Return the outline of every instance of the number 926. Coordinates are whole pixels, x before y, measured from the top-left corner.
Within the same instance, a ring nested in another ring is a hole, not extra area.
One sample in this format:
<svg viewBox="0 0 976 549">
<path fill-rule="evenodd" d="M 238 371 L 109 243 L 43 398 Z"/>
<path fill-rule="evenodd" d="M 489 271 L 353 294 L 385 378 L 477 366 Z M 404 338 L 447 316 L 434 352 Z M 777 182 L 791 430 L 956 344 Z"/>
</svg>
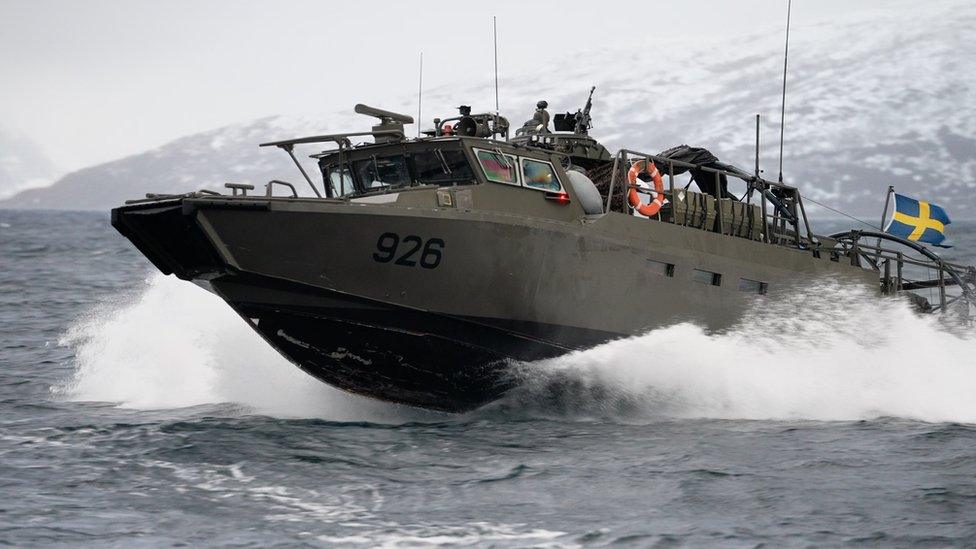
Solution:
<svg viewBox="0 0 976 549">
<path fill-rule="evenodd" d="M 409 235 L 402 238 L 396 233 L 388 232 L 379 236 L 376 245 L 376 251 L 372 255 L 373 259 L 380 263 L 391 263 L 397 265 L 409 267 L 419 266 L 428 269 L 436 269 L 440 264 L 443 256 L 442 252 L 445 247 L 444 239 L 437 238 L 431 238 L 425 241 L 421 237 L 414 235 Z M 419 260 L 415 257 L 419 254 Z"/>
</svg>

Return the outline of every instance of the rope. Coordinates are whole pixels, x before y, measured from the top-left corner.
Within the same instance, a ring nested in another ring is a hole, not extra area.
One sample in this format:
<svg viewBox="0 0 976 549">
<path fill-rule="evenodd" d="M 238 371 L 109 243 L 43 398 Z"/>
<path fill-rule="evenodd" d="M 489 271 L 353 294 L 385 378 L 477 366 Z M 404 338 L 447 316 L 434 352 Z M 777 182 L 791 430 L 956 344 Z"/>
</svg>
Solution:
<svg viewBox="0 0 976 549">
<path fill-rule="evenodd" d="M 812 199 L 808 197 L 804 197 L 804 200 L 811 202 L 833 212 L 841 215 L 870 227 L 878 230 L 883 232 L 882 228 L 876 225 L 872 224 L 850 215 L 844 212 L 831 207 Z"/>
</svg>

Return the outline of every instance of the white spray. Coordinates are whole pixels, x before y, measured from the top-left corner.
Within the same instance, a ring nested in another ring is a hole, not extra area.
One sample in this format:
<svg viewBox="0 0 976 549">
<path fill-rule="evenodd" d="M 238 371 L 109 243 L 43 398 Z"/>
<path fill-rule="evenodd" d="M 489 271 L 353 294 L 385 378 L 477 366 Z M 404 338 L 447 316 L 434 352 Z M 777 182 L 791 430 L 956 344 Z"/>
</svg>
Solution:
<svg viewBox="0 0 976 549">
<path fill-rule="evenodd" d="M 515 366 L 525 385 L 492 409 L 575 417 L 602 416 L 630 421 L 664 417 L 844 420 L 891 416 L 933 421 L 976 422 L 976 341 L 971 337 L 947 331 L 933 319 L 920 317 L 899 301 L 879 299 L 841 286 L 828 285 L 786 298 L 764 298 L 736 329 L 713 335 L 690 323 L 672 326 L 555 359 Z M 437 417 L 345 394 L 307 376 L 275 352 L 219 299 L 199 288 L 173 278 L 154 275 L 139 299 L 103 305 L 74 325 L 61 343 L 76 347 L 76 375 L 55 391 L 75 400 L 113 402 L 139 409 L 174 408 L 221 402 L 237 403 L 257 413 L 286 417 L 318 417 L 330 419 L 398 422 Z"/>
<path fill-rule="evenodd" d="M 219 298 L 198 287 L 175 278 L 157 274 L 147 279 L 145 291 L 136 300 L 124 299 L 98 307 L 71 327 L 61 344 L 74 346 L 76 350 L 76 370 L 73 378 L 53 390 L 73 400 L 111 402 L 127 408 L 146 409 L 178 408 L 215 403 L 237 403 L 257 413 L 283 417 L 318 417 L 337 420 L 404 421 L 421 413 L 344 393 L 315 380 L 287 361 L 265 342 Z"/>
<path fill-rule="evenodd" d="M 689 418 L 854 420 L 890 416 L 938 422 L 976 422 L 976 342 L 968 329 L 950 329 L 936 318 L 916 315 L 903 300 L 878 299 L 865 290 L 826 283 L 803 293 L 762 300 L 729 332 L 707 335 L 698 325 L 680 324 L 556 359 L 521 366 L 525 386 L 504 405 L 508 408 L 534 406 L 536 412 L 571 409 L 576 415 Z"/>
</svg>

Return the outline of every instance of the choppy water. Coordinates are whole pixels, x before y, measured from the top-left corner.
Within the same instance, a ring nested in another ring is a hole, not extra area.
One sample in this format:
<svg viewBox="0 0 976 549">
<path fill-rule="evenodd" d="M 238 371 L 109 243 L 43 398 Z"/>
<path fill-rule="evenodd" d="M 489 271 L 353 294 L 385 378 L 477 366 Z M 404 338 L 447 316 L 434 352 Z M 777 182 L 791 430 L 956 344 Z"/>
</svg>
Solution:
<svg viewBox="0 0 976 549">
<path fill-rule="evenodd" d="M 522 366 L 527 386 L 505 400 L 470 414 L 455 416 L 423 412 L 348 396 L 307 377 L 270 350 L 220 301 L 192 285 L 153 274 L 150 265 L 109 227 L 106 214 L 0 212 L 0 544 L 25 545 L 479 545 L 488 546 L 663 545 L 721 546 L 858 544 L 909 546 L 976 545 L 976 340 L 909 313 L 897 303 L 868 300 L 833 288 L 858 306 L 835 306 L 814 294 L 771 305 L 752 316 L 746 328 L 708 336 L 692 325 L 677 326 L 560 359 Z M 974 260 L 976 225 L 955 224 L 961 259 Z"/>
</svg>

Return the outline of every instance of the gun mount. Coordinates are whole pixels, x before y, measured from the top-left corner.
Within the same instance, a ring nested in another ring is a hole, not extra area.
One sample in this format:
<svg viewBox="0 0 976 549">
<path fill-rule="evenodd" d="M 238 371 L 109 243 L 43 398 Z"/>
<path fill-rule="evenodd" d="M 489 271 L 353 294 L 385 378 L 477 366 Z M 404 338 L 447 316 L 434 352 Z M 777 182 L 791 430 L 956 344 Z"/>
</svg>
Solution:
<svg viewBox="0 0 976 549">
<path fill-rule="evenodd" d="M 566 155 L 571 163 L 587 169 L 609 163 L 612 159 L 609 151 L 587 133 L 592 126 L 591 112 L 594 85 L 591 89 L 584 107 L 573 113 L 569 112 L 556 114 L 553 119 L 554 132 L 548 130 L 549 115 L 546 109 L 548 102 L 539 101 L 535 115 L 521 127 L 511 141 L 518 144 L 543 148 Z"/>
<path fill-rule="evenodd" d="M 590 114 L 592 106 L 592 97 L 596 86 L 592 86 L 585 106 L 574 113 L 569 112 L 556 114 L 554 118 L 554 124 L 556 131 L 565 131 L 572 132 L 579 135 L 588 135 L 588 131 L 592 128 L 592 120 Z"/>
</svg>

